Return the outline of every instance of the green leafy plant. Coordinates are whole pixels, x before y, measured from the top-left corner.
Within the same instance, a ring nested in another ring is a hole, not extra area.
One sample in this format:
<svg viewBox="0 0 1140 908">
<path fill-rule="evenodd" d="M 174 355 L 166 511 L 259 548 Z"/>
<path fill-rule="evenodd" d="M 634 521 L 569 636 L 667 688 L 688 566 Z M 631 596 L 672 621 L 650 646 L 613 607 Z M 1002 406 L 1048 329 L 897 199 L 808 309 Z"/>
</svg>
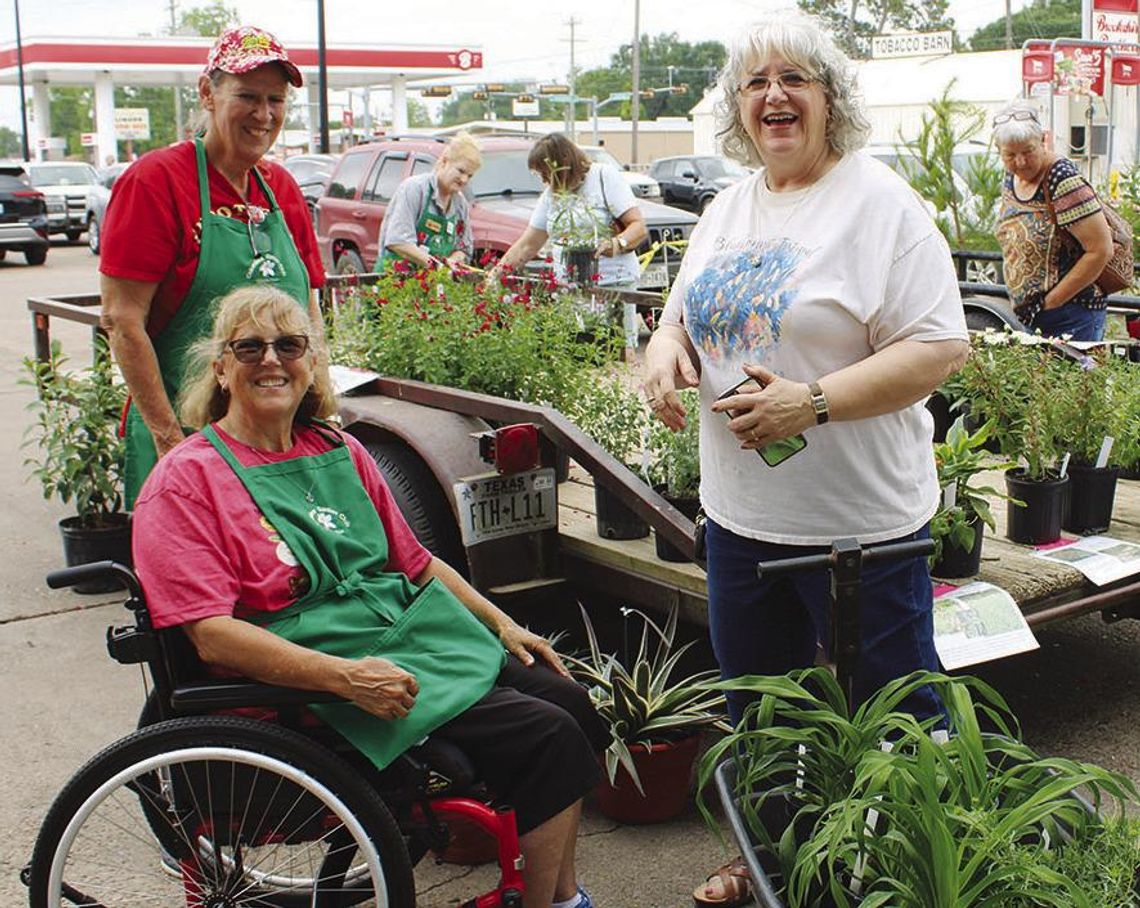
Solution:
<svg viewBox="0 0 1140 908">
<path fill-rule="evenodd" d="M 1004 458 L 1025 463 L 1025 478 L 1031 481 L 1044 481 L 1055 476 L 1054 464 L 1063 450 L 1060 440 L 1064 430 L 1064 411 L 1056 391 L 1062 382 L 1065 368 L 1070 365 L 1054 352 L 1050 342 L 1012 333 L 989 331 L 973 335 L 970 353 L 962 369 L 944 385 L 943 391 L 959 409 L 967 405 L 973 418 L 992 423 L 991 435 Z"/>
<path fill-rule="evenodd" d="M 626 664 L 615 654 L 602 653 L 593 625 L 585 609 L 581 609 L 588 642 L 586 655 L 564 657 L 573 676 L 587 687 L 596 710 L 610 728 L 611 741 L 603 758 L 610 783 L 614 782 L 619 765 L 625 767 L 639 792 L 644 793 L 630 750 L 634 746 L 677 740 L 724 723 L 724 696 L 703 684 L 716 678 L 716 671 L 703 671 L 686 677 L 674 679 L 680 661 L 692 643 L 675 646 L 678 612 L 674 605 L 663 628 L 637 609 L 622 609 L 624 616 L 635 616 L 643 623 L 638 645 L 632 658 Z"/>
<path fill-rule="evenodd" d="M 735 803 L 757 846 L 777 864 L 789 908 L 819 905 L 907 908 L 965 908 L 1022 905 L 1092 908 L 1102 903 L 1059 867 L 1057 856 L 1069 849 L 1086 851 L 1104 826 L 1098 809 L 1109 802 L 1119 811 L 1137 799 L 1136 785 L 1126 778 L 1093 765 L 1060 758 L 1041 758 L 1019 740 L 1017 723 L 999 693 L 977 679 L 922 672 L 891 682 L 851 713 L 839 684 L 828 669 L 820 667 L 780 676 L 751 676 L 709 685 L 716 690 L 737 689 L 757 696 L 734 732 L 711 747 L 701 761 L 699 806 L 710 824 L 715 822 L 703 795 L 718 763 L 731 759 L 736 771 Z M 900 708 L 908 696 L 929 683 L 945 705 L 948 732 L 935 733 L 936 718 L 920 721 Z M 774 816 L 787 819 L 782 828 L 768 828 Z"/>
<path fill-rule="evenodd" d="M 417 273 L 408 269 L 384 277 L 373 286 L 356 288 L 332 315 L 329 331 L 330 357 L 337 363 L 369 369 L 393 377 L 414 379 L 566 410 L 592 378 L 593 370 L 619 356 L 622 342 L 618 326 L 597 322 L 588 340 L 584 338 L 576 297 L 535 282 L 524 283 L 517 291 L 504 292 L 495 284 L 484 286 L 441 269 Z"/>
<path fill-rule="evenodd" d="M 914 139 L 902 144 L 911 155 L 900 155 L 900 166 L 914 189 L 935 207 L 936 221 L 950 243 L 957 248 L 997 249 L 993 228 L 1002 187 L 1003 170 L 995 157 L 975 155 L 961 174 L 955 168 L 956 150 L 979 134 L 985 124 L 986 114 L 980 107 L 952 98 L 955 79 L 946 86 L 940 97 L 930 102 L 920 121 L 919 129 Z"/>
<path fill-rule="evenodd" d="M 947 542 L 968 553 L 974 546 L 976 532 L 980 532 L 979 521 L 994 531 L 996 526 L 987 496 L 1005 500 L 1009 497 L 992 486 L 973 486 L 970 481 L 981 471 L 1008 469 L 1016 465 L 1011 461 L 995 463 L 984 447 L 995 425 L 990 421 L 972 433 L 966 428 L 966 416 L 959 416 L 948 430 L 945 442 L 934 444 L 934 454 L 937 467 L 939 487 L 943 490 L 942 503 L 932 519 L 930 530 L 935 549 L 931 559 L 932 564 L 938 561 Z M 945 502 L 945 489 L 952 484 L 955 488 L 953 505 L 947 506 Z"/>
<path fill-rule="evenodd" d="M 38 397 L 27 406 L 35 421 L 27 428 L 23 447 L 31 452 L 24 462 L 41 483 L 45 499 L 57 498 L 64 503 L 74 502 L 81 526 L 89 529 L 111 524 L 123 505 L 121 475 L 125 443 L 118 435 L 118 424 L 127 397 L 125 385 L 116 379 L 105 337 L 97 337 L 94 364 L 79 371 L 64 369 L 67 362 L 58 341 L 53 341 L 47 361 L 24 359 L 27 377 L 20 383 L 36 387 Z"/>
<path fill-rule="evenodd" d="M 1108 461 L 1109 465 L 1125 465 L 1131 462 L 1121 459 L 1130 456 L 1131 435 L 1140 416 L 1135 385 L 1140 371 L 1132 363 L 1104 349 L 1090 352 L 1082 363 L 1065 363 L 1068 367 L 1060 371 L 1061 382 L 1054 392 L 1058 399 L 1061 445 L 1078 463 L 1094 465 L 1105 438 L 1111 437 L 1115 440 Z"/>
<path fill-rule="evenodd" d="M 641 455 L 646 434 L 649 429 L 649 417 L 643 402 L 636 391 L 623 376 L 613 370 L 595 375 L 595 380 L 585 385 L 577 398 L 569 403 L 566 415 L 616 459 L 638 473 L 637 462 Z"/>
<path fill-rule="evenodd" d="M 649 477 L 652 484 L 663 486 L 667 495 L 674 498 L 694 498 L 698 496 L 700 479 L 699 438 L 700 402 L 697 389 L 687 388 L 678 392 L 687 414 L 685 428 L 675 432 L 656 419 L 650 421 L 646 445 Z"/>
</svg>

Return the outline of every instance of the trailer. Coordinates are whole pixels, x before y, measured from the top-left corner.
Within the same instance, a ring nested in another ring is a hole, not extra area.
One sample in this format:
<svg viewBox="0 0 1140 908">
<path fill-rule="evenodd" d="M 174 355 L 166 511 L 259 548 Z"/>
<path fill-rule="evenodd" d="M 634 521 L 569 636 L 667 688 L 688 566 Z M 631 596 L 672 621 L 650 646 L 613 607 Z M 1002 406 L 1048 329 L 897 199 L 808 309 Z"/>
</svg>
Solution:
<svg viewBox="0 0 1140 908">
<path fill-rule="evenodd" d="M 375 459 L 414 531 L 428 548 L 460 570 L 475 587 L 511 611 L 513 601 L 557 594 L 625 603 L 663 616 L 675 605 L 686 624 L 707 626 L 707 594 L 703 566 L 692 561 L 695 524 L 556 410 L 447 387 L 381 376 L 368 378 L 340 396 L 340 417 L 343 428 L 361 440 Z M 1098 611 L 1107 622 L 1140 617 L 1140 580 L 1126 579 L 1097 588 L 1073 568 L 1036 558 L 1032 549 L 1004 539 L 1004 504 L 993 503 L 999 532 L 988 536 L 980 579 L 998 584 L 1012 595 L 1032 627 Z M 593 484 L 605 487 L 690 560 L 681 564 L 658 559 L 652 539 L 621 541 L 599 537 L 595 527 Z M 95 294 L 29 298 L 36 357 L 49 356 L 52 318 L 72 319 L 99 331 L 100 298 Z M 1112 535 L 1140 543 L 1140 480 L 1120 480 Z M 659 296 L 638 293 L 636 301 L 643 307 L 661 306 Z M 990 305 L 1005 323 L 1014 318 L 998 299 Z M 1138 299 L 1126 298 L 1127 308 L 1140 307 Z"/>
</svg>

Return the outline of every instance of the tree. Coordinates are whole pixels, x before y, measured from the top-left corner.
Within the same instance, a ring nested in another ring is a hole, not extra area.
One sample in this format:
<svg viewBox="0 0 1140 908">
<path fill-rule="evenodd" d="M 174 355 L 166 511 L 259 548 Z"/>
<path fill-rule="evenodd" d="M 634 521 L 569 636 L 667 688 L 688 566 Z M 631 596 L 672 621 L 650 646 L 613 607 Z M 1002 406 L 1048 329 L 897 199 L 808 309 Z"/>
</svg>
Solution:
<svg viewBox="0 0 1140 908">
<path fill-rule="evenodd" d="M 714 83 L 718 72 L 725 62 L 727 55 L 724 45 L 713 40 L 692 44 L 680 40 L 674 31 L 653 37 L 641 35 L 639 52 L 640 89 L 654 91 L 653 97 L 641 99 L 640 115 L 643 119 L 654 119 L 664 116 L 686 116 L 702 95 L 704 88 Z M 612 56 L 609 68 L 589 70 L 581 74 L 576 81 L 576 90 L 579 97 L 596 97 L 601 102 L 615 93 L 628 92 L 632 89 L 632 45 L 624 45 Z M 605 111 L 629 117 L 630 107 L 629 101 L 623 101 L 618 109 Z M 688 85 L 687 92 L 675 94 L 657 89 Z"/>
<path fill-rule="evenodd" d="M 1020 48 L 1026 39 L 1050 39 L 1058 37 L 1070 37 L 1079 38 L 1081 34 L 1081 0 L 1036 0 L 1011 16 L 1011 47 Z M 977 30 L 969 39 L 969 48 L 974 51 L 982 51 L 1006 48 L 1006 19 L 1002 17 Z"/>
<path fill-rule="evenodd" d="M 179 18 L 179 27 L 178 32 L 183 34 L 190 33 L 208 37 L 217 37 L 227 28 L 241 24 L 237 8 L 225 6 L 222 0 L 214 0 L 209 5 L 202 7 L 193 7 L 182 12 Z"/>
<path fill-rule="evenodd" d="M 91 88 L 68 87 L 49 87 L 51 136 L 64 138 L 66 143 L 64 151 L 64 155 L 82 154 L 81 133 L 93 131 L 92 111 L 93 107 L 93 92 Z"/>
<path fill-rule="evenodd" d="M 433 122 L 429 111 L 426 105 L 419 101 L 413 98 L 409 98 L 406 105 L 407 109 L 408 126 L 418 128 L 433 126 Z M 463 122 L 461 119 L 454 122 Z"/>
<path fill-rule="evenodd" d="M 856 0 L 799 0 L 799 7 L 806 12 L 819 16 L 831 26 L 841 47 L 853 58 L 866 58 L 870 56 L 870 40 L 873 35 L 903 31 L 928 31 L 953 29 L 953 19 L 947 15 L 948 0 Z"/>
<path fill-rule="evenodd" d="M 0 157 L 7 158 L 22 157 L 23 152 L 22 147 L 22 143 L 20 134 L 7 127 L 0 126 Z"/>
</svg>

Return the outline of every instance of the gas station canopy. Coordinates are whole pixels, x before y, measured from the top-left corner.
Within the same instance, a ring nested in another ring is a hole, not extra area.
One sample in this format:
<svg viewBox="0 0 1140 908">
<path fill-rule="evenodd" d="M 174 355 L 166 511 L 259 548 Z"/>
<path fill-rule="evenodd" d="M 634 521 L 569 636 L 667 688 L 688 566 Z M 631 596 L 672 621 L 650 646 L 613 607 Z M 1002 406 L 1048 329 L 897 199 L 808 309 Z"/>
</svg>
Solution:
<svg viewBox="0 0 1140 908">
<path fill-rule="evenodd" d="M 214 39 L 193 37 L 120 39 L 30 37 L 22 42 L 22 58 L 25 84 L 32 87 L 35 110 L 41 114 L 49 111 L 48 86 L 95 86 L 97 161 L 115 151 L 114 116 L 114 87 L 118 85 L 147 86 L 195 85 Z M 327 44 L 325 58 L 328 89 L 337 90 L 366 87 L 392 90 L 395 131 L 406 130 L 406 83 L 469 74 L 483 68 L 480 48 L 454 48 L 426 45 L 357 45 Z M 284 43 L 291 61 L 301 70 L 311 104 L 317 104 L 318 50 L 316 44 Z M 0 85 L 19 85 L 17 47 L 14 43 L 0 46 Z M 36 115 L 34 138 L 46 141 L 50 136 L 50 115 Z"/>
</svg>

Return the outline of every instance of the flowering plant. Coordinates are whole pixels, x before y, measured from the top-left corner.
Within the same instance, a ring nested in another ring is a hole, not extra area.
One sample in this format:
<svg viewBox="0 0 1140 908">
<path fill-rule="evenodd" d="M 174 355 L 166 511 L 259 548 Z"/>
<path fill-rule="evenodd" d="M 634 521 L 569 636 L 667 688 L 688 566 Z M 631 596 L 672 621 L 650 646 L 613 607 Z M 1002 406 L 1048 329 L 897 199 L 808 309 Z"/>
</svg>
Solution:
<svg viewBox="0 0 1140 908">
<path fill-rule="evenodd" d="M 687 414 L 685 428 L 674 432 L 658 419 L 651 420 L 647 441 L 650 479 L 654 485 L 663 484 L 667 495 L 673 498 L 694 498 L 698 496 L 700 482 L 699 429 L 700 399 L 696 388 L 688 388 L 677 391 Z"/>
<path fill-rule="evenodd" d="M 400 378 L 409 378 L 566 410 L 589 379 L 590 369 L 617 357 L 622 339 L 616 326 L 597 325 L 588 343 L 583 341 L 579 312 L 571 295 L 554 289 L 550 283 L 522 282 L 506 293 L 496 282 L 484 285 L 443 268 L 419 272 L 397 262 L 394 271 L 371 286 L 354 288 L 332 317 L 329 333 L 330 357 L 337 362 Z"/>
</svg>

